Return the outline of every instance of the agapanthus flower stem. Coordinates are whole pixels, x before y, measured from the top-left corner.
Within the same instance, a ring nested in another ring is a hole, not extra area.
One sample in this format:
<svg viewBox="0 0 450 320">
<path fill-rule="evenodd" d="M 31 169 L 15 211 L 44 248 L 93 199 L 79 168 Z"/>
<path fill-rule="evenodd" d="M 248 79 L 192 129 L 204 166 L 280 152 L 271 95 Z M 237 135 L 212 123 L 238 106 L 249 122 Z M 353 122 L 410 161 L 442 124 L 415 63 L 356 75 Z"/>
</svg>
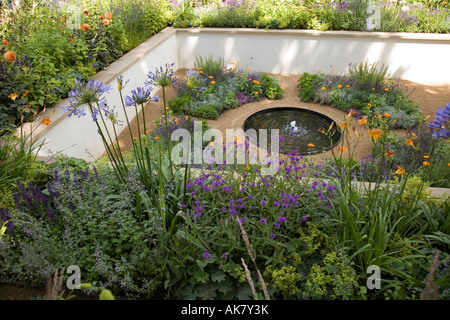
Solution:
<svg viewBox="0 0 450 320">
<path fill-rule="evenodd" d="M 165 120 L 167 145 L 168 145 L 168 155 L 169 159 L 170 167 L 171 178 L 173 178 L 173 168 L 171 156 L 171 140 L 169 136 L 168 124 L 167 115 L 166 103 L 165 92 L 165 88 L 163 85 L 162 89 L 163 97 L 163 104 Z"/>
</svg>

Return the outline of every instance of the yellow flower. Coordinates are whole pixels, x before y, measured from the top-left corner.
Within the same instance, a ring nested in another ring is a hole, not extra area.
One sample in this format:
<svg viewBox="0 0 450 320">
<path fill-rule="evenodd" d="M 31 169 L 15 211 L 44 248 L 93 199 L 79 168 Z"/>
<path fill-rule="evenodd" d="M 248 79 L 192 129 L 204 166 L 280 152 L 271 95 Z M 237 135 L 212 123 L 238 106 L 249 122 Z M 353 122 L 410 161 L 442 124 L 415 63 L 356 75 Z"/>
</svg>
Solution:
<svg viewBox="0 0 450 320">
<path fill-rule="evenodd" d="M 399 166 L 397 165 L 396 164 L 397 168 L 397 170 L 393 173 L 399 175 L 406 174 L 405 170 Z"/>
<path fill-rule="evenodd" d="M 428 159 L 430 157 L 427 155 L 425 155 L 422 157 Z"/>
<path fill-rule="evenodd" d="M 253 80 L 253 83 L 258 84 L 260 84 L 260 81 L 256 80 Z"/>
<path fill-rule="evenodd" d="M 309 142 L 308 147 L 314 147 L 314 144 L 310 143 Z"/>
<path fill-rule="evenodd" d="M 211 79 L 214 77 L 212 76 L 207 77 Z"/>
<path fill-rule="evenodd" d="M 375 88 L 372 88 L 372 91 L 375 91 Z"/>
<path fill-rule="evenodd" d="M 171 109 L 167 106 L 164 108 L 167 110 Z"/>
<path fill-rule="evenodd" d="M 379 129 L 373 129 L 375 130 L 370 130 L 369 132 L 369 136 L 372 137 L 373 140 L 376 141 L 378 140 L 382 133 L 383 132 Z"/>
<path fill-rule="evenodd" d="M 235 142 L 238 144 L 242 144 L 242 140 L 237 136 L 235 138 Z"/>
<path fill-rule="evenodd" d="M 255 95 L 258 95 L 259 93 L 260 92 L 255 92 Z"/>
<path fill-rule="evenodd" d="M 16 93 L 13 93 L 9 95 L 8 94 L 8 98 L 12 99 L 14 102 L 18 96 Z"/>
<path fill-rule="evenodd" d="M 318 74 L 319 73 L 323 70 L 319 69 L 321 70 L 318 70 Z"/>
<path fill-rule="evenodd" d="M 216 82 L 215 81 L 211 81 L 211 84 L 215 84 Z"/>
<path fill-rule="evenodd" d="M 133 140 L 136 141 L 138 139 L 135 137 L 133 137 Z"/>
<path fill-rule="evenodd" d="M 210 141 L 209 144 L 211 146 L 215 145 L 214 144 L 214 141 Z"/>
<path fill-rule="evenodd" d="M 414 147 L 414 143 L 413 143 L 412 139 L 409 139 L 405 140 L 404 144 L 407 145 Z"/>
<path fill-rule="evenodd" d="M 389 91 L 389 88 L 386 88 L 383 90 L 388 91 Z"/>
<path fill-rule="evenodd" d="M 326 90 L 326 87 L 325 86 L 320 89 L 322 90 Z"/>
<path fill-rule="evenodd" d="M 349 118 L 356 114 L 356 112 L 352 109 L 350 109 L 350 111 L 347 116 L 347 118 Z"/>
</svg>

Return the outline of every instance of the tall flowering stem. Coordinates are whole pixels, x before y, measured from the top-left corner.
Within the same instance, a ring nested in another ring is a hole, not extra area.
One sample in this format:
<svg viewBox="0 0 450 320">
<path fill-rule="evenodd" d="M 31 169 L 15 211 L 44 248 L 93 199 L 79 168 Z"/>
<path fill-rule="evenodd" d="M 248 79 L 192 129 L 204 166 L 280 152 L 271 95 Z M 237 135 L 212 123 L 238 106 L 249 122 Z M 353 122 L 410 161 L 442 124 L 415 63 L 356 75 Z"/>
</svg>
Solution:
<svg viewBox="0 0 450 320">
<path fill-rule="evenodd" d="M 163 98 L 163 104 L 165 121 L 166 133 L 166 139 L 168 147 L 168 153 L 170 165 L 170 169 L 171 177 L 173 177 L 173 168 L 171 156 L 172 145 L 171 144 L 171 140 L 169 136 L 167 113 L 165 94 L 165 88 L 177 83 L 177 79 L 174 75 L 174 71 L 173 69 L 174 63 L 170 64 L 166 64 L 165 68 L 161 67 L 153 72 L 149 72 L 147 75 L 147 81 L 144 83 L 148 86 L 158 86 L 162 88 Z"/>
<path fill-rule="evenodd" d="M 91 116 L 96 125 L 103 142 L 109 158 L 113 164 L 114 169 L 119 179 L 124 181 L 127 171 L 123 157 L 119 146 L 116 148 L 107 128 L 103 114 L 104 113 L 111 113 L 106 103 L 106 99 L 103 95 L 111 90 L 111 87 L 106 85 L 103 83 L 93 79 L 91 79 L 86 82 L 82 80 L 76 80 L 74 85 L 68 94 L 69 106 L 64 106 L 60 107 L 65 111 L 68 112 L 67 116 L 70 117 L 74 115 L 79 118 L 86 115 L 86 107 L 90 112 Z M 99 114 L 100 116 L 105 128 L 109 139 L 109 144 L 98 121 Z M 112 147 L 112 151 L 109 146 L 110 144 Z"/>
</svg>

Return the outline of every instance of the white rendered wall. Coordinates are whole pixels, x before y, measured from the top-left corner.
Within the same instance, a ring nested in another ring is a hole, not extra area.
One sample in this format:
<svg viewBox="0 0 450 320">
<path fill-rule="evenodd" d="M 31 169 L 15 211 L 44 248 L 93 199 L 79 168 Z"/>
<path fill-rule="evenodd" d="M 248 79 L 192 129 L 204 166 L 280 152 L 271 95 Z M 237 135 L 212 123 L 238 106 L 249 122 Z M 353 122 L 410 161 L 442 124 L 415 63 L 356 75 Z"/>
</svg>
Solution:
<svg viewBox="0 0 450 320">
<path fill-rule="evenodd" d="M 289 74 L 316 73 L 319 69 L 329 73 L 333 67 L 335 73 L 340 74 L 348 70 L 349 64 L 362 62 L 368 59 L 371 63 L 378 60 L 380 66 L 384 63 L 393 76 L 416 82 L 450 82 L 450 36 L 443 34 L 418 34 L 353 32 L 331 31 L 323 32 L 308 30 L 265 30 L 243 29 L 238 32 L 234 29 L 205 28 L 207 29 L 177 29 L 177 44 L 179 68 L 185 68 L 192 67 L 197 56 L 207 57 L 211 55 L 216 58 L 220 56 L 224 58 L 226 63 L 239 61 L 241 67 L 250 67 L 256 71 L 274 73 Z"/>
<path fill-rule="evenodd" d="M 112 90 L 105 96 L 109 106 L 114 106 L 119 119 L 123 120 L 124 125 L 115 127 L 119 134 L 127 128 L 116 80 L 117 76 L 122 75 L 124 80 L 130 81 L 122 91 L 123 97 L 131 95 L 131 91 L 139 87 L 143 87 L 148 73 L 168 63 L 175 63 L 174 70 L 178 68 L 177 63 L 175 31 L 166 36 L 155 44 L 155 39 L 151 39 L 137 48 L 123 56 L 104 70 L 99 73 L 93 78 L 111 86 Z M 92 161 L 104 153 L 105 149 L 102 141 L 97 131 L 97 127 L 88 111 L 86 116 L 79 118 L 73 116 L 69 118 L 62 114 L 60 105 L 70 105 L 66 98 L 55 107 L 56 112 L 52 119 L 56 117 L 58 121 L 54 122 L 40 134 L 37 143 L 45 140 L 45 145 L 37 155 L 46 159 L 57 152 L 61 152 L 65 155 L 84 159 L 88 161 Z M 130 122 L 135 116 L 135 107 L 127 107 L 127 112 Z M 113 133 L 111 123 L 107 121 L 111 133 Z M 153 88 L 152 93 L 156 94 L 158 88 Z"/>
<path fill-rule="evenodd" d="M 211 55 L 215 58 L 221 57 L 225 59 L 225 63 L 238 62 L 240 68 L 250 67 L 254 71 L 285 74 L 315 73 L 319 70 L 328 73 L 333 68 L 335 73 L 340 74 L 348 70 L 349 63 L 357 63 L 367 60 L 388 66 L 393 76 L 416 82 L 443 82 L 450 83 L 450 35 L 441 34 L 370 33 L 364 32 L 293 30 L 221 29 L 216 28 L 194 29 L 179 29 L 167 28 L 122 57 L 105 69 L 97 74 L 94 78 L 112 86 L 111 93 L 106 96 L 110 106 L 115 105 L 120 119 L 125 120 L 120 101 L 116 77 L 121 75 L 130 81 L 123 91 L 124 96 L 137 87 L 143 86 L 147 73 L 168 63 L 175 63 L 174 70 L 193 67 L 197 56 L 207 57 Z M 57 152 L 91 161 L 104 153 L 104 148 L 90 115 L 83 118 L 67 118 L 62 112 L 60 105 L 69 105 L 65 99 L 54 108 L 55 113 L 51 117 L 52 123 L 50 127 L 40 126 L 33 135 L 38 143 L 45 140 L 46 143 L 38 155 L 44 159 Z M 126 110 L 130 119 L 136 115 L 133 107 Z M 123 125 L 119 131 L 127 128 Z"/>
</svg>

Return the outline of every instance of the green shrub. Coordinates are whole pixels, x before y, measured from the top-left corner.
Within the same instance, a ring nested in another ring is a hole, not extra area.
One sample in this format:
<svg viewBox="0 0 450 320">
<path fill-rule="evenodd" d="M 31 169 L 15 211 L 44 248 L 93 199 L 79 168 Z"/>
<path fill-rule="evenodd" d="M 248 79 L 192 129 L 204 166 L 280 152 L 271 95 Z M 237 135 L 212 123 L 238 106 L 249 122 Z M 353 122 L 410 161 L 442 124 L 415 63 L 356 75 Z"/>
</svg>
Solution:
<svg viewBox="0 0 450 320">
<path fill-rule="evenodd" d="M 200 106 L 196 108 L 192 111 L 192 115 L 199 118 L 206 119 L 211 119 L 216 120 L 219 118 L 219 114 L 214 105 L 207 105 L 203 106 Z"/>
</svg>

